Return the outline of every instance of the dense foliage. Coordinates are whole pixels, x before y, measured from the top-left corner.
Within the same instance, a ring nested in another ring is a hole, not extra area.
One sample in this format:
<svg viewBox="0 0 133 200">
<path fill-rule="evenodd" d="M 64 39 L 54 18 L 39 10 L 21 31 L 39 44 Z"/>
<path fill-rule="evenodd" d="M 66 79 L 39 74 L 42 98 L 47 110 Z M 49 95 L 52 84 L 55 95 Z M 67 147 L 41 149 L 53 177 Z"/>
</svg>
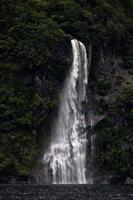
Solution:
<svg viewBox="0 0 133 200">
<path fill-rule="evenodd" d="M 117 174 L 118 177 L 124 179 L 128 176 L 133 178 L 133 158 L 132 156 L 133 152 L 133 148 L 132 125 L 133 115 L 132 111 L 133 99 L 133 92 L 132 88 L 128 88 L 123 94 L 124 95 L 120 96 L 112 107 L 109 114 L 103 121 L 98 124 L 95 130 L 98 134 L 97 147 L 98 155 L 97 159 L 101 162 L 101 166 L 106 172 L 112 171 L 112 174 Z"/>
<path fill-rule="evenodd" d="M 42 151 L 42 144 L 47 140 L 52 116 L 56 114 L 58 103 L 59 92 L 63 82 L 66 73 L 70 64 L 71 58 L 70 42 L 71 38 L 76 38 L 83 41 L 87 46 L 91 40 L 93 47 L 93 54 L 92 67 L 97 66 L 91 72 L 92 81 L 97 82 L 97 92 L 103 97 L 109 89 L 111 84 L 108 80 L 98 80 L 97 74 L 99 53 L 101 48 L 106 49 L 117 56 L 119 55 L 123 61 L 123 67 L 127 70 L 129 74 L 133 74 L 133 16 L 132 12 L 133 6 L 132 0 L 39 0 L 2 0 L 0 3 L 0 25 L 1 29 L 0 36 L 0 138 L 0 173 L 7 175 L 17 175 L 28 176 L 35 165 L 36 160 Z M 121 125 L 117 128 L 111 128 L 106 125 L 100 130 L 102 136 L 99 143 L 100 149 L 106 144 L 102 155 L 102 150 L 100 153 L 101 164 L 108 170 L 112 170 L 121 171 L 131 175 L 131 167 L 132 163 L 131 154 L 132 150 L 120 152 L 119 144 L 114 141 L 121 139 L 123 141 L 131 135 L 131 122 L 133 113 L 128 106 L 127 100 L 125 99 L 125 110 L 127 121 L 126 126 Z M 101 107 L 108 107 L 101 101 Z M 116 117 L 116 113 L 111 119 Z M 128 122 L 130 125 L 128 128 Z"/>
</svg>

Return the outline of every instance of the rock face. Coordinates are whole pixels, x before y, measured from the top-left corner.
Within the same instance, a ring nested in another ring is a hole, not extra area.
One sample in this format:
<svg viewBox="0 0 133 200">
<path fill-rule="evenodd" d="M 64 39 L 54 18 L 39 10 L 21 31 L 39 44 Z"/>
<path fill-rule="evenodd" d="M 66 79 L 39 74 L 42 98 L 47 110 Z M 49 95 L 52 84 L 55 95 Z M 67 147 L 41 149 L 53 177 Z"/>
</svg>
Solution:
<svg viewBox="0 0 133 200">
<path fill-rule="evenodd" d="M 132 179 L 128 177 L 127 178 L 125 183 L 128 184 L 133 184 L 133 179 Z"/>
<path fill-rule="evenodd" d="M 93 142 L 94 149 L 93 158 L 89 158 L 93 160 L 93 167 L 92 171 L 94 180 L 94 182 L 105 183 L 124 183 L 128 176 L 132 177 L 133 163 L 132 157 L 131 153 L 133 149 L 131 145 L 133 140 L 132 131 L 132 126 L 130 122 L 132 118 L 131 114 L 130 114 L 133 103 L 132 98 L 132 92 L 133 84 L 132 79 L 133 77 L 125 68 L 122 58 L 113 53 L 104 47 L 105 49 L 101 49 L 98 55 L 96 64 L 95 62 L 91 64 L 90 83 L 88 89 L 88 99 L 91 95 L 91 101 L 88 106 L 88 113 L 87 118 L 88 122 L 88 126 L 90 125 L 89 119 L 90 107 L 93 113 L 94 125 L 93 130 L 88 128 L 88 140 L 90 140 L 91 136 L 95 135 Z M 88 149 L 88 155 L 91 147 L 91 143 L 89 143 Z"/>
<path fill-rule="evenodd" d="M 26 177 L 22 176 L 6 176 L 2 175 L 1 177 L 0 175 L 0 184 L 8 184 L 23 183 L 28 183 L 29 181 L 29 177 L 27 176 L 28 177 L 24 176 Z"/>
</svg>

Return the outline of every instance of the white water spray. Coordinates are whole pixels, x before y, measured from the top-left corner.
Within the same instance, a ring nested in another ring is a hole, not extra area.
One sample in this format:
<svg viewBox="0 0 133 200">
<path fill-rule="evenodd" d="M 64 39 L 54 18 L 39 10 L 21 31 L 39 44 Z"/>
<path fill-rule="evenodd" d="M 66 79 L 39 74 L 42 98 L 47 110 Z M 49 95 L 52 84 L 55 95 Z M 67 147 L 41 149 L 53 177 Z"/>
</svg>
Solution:
<svg viewBox="0 0 133 200">
<path fill-rule="evenodd" d="M 86 145 L 87 141 L 86 136 L 86 130 L 85 111 L 84 106 L 87 100 L 86 95 L 86 87 L 88 83 L 88 63 L 86 50 L 84 45 L 80 42 L 75 39 L 71 41 L 72 45 L 73 53 L 73 63 L 69 74 L 66 80 L 62 93 L 60 100 L 60 104 L 58 116 L 56 123 L 52 132 L 52 139 L 48 151 L 44 155 L 43 161 L 45 166 L 44 167 L 44 174 L 46 183 L 62 184 L 83 184 L 87 183 L 86 176 Z"/>
</svg>

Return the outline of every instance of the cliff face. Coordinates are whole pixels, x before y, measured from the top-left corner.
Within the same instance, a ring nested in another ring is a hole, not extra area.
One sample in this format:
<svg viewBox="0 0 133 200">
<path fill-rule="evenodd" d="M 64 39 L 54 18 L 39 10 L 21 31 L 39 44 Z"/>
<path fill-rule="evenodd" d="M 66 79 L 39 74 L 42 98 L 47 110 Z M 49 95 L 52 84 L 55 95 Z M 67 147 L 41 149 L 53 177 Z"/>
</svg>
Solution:
<svg viewBox="0 0 133 200">
<path fill-rule="evenodd" d="M 47 144 L 52 119 L 56 116 L 59 102 L 58 102 L 60 90 L 71 62 L 71 55 L 70 40 L 75 37 L 85 43 L 89 53 L 89 44 L 92 43 L 92 59 L 90 73 L 90 80 L 88 88 L 88 94 L 94 114 L 94 119 L 97 122 L 93 130 L 97 136 L 95 141 L 96 145 L 96 157 L 94 163 L 96 167 L 94 174 L 100 176 L 99 180 L 107 179 L 111 175 L 124 178 L 129 176 L 132 177 L 132 171 L 133 164 L 132 155 L 132 119 L 133 115 L 132 110 L 132 88 L 133 60 L 132 56 L 133 52 L 132 46 L 133 42 L 133 30 L 132 1 L 119 0 L 115 1 L 106 0 L 88 1 L 84 0 L 80 1 L 73 0 L 43 1 L 36 0 L 22 1 L 18 1 L 1 1 L 0 11 L 0 25 L 1 29 L 0 38 L 0 118 L 0 134 L 1 138 L 0 143 L 0 174 L 7 177 L 12 176 L 16 176 L 29 177 L 36 165 L 38 158 L 41 157 L 42 150 Z M 105 178 L 98 174 L 107 174 Z M 87 111 L 89 113 L 89 104 Z M 108 181 L 113 181 L 113 178 Z"/>
<path fill-rule="evenodd" d="M 94 176 L 94 182 L 105 183 L 122 183 L 126 181 L 127 177 L 133 177 L 132 171 L 133 167 L 132 153 L 133 149 L 132 146 L 133 142 L 132 129 L 132 114 L 133 96 L 133 84 L 132 79 L 133 77 L 131 73 L 129 73 L 124 64 L 123 58 L 112 53 L 106 49 L 101 48 L 96 65 L 92 64 L 91 69 L 90 81 L 89 90 L 89 97 L 91 101 L 91 107 L 92 111 L 91 116 L 94 121 L 94 125 L 93 129 L 88 129 L 88 136 L 93 138 L 94 152 L 91 152 L 90 157 L 93 167 L 92 171 Z M 88 112 L 88 119 L 90 114 Z"/>
</svg>

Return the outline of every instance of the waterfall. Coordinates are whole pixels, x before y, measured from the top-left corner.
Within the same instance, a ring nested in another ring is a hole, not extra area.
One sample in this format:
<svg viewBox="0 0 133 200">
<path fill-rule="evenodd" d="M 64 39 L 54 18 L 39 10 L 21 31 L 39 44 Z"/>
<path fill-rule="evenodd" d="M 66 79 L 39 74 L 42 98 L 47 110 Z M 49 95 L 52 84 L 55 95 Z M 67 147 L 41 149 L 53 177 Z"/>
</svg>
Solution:
<svg viewBox="0 0 133 200">
<path fill-rule="evenodd" d="M 73 53 L 73 63 L 67 78 L 64 85 L 60 99 L 60 103 L 58 115 L 57 120 L 52 131 L 52 136 L 50 144 L 48 150 L 44 155 L 43 159 L 44 167 L 44 175 L 46 183 L 63 184 L 83 184 L 87 183 L 86 176 L 86 145 L 87 141 L 86 134 L 85 107 L 84 109 L 87 98 L 86 93 L 86 89 L 88 82 L 88 63 L 86 49 L 84 45 L 79 41 L 75 39 L 71 41 Z"/>
</svg>

